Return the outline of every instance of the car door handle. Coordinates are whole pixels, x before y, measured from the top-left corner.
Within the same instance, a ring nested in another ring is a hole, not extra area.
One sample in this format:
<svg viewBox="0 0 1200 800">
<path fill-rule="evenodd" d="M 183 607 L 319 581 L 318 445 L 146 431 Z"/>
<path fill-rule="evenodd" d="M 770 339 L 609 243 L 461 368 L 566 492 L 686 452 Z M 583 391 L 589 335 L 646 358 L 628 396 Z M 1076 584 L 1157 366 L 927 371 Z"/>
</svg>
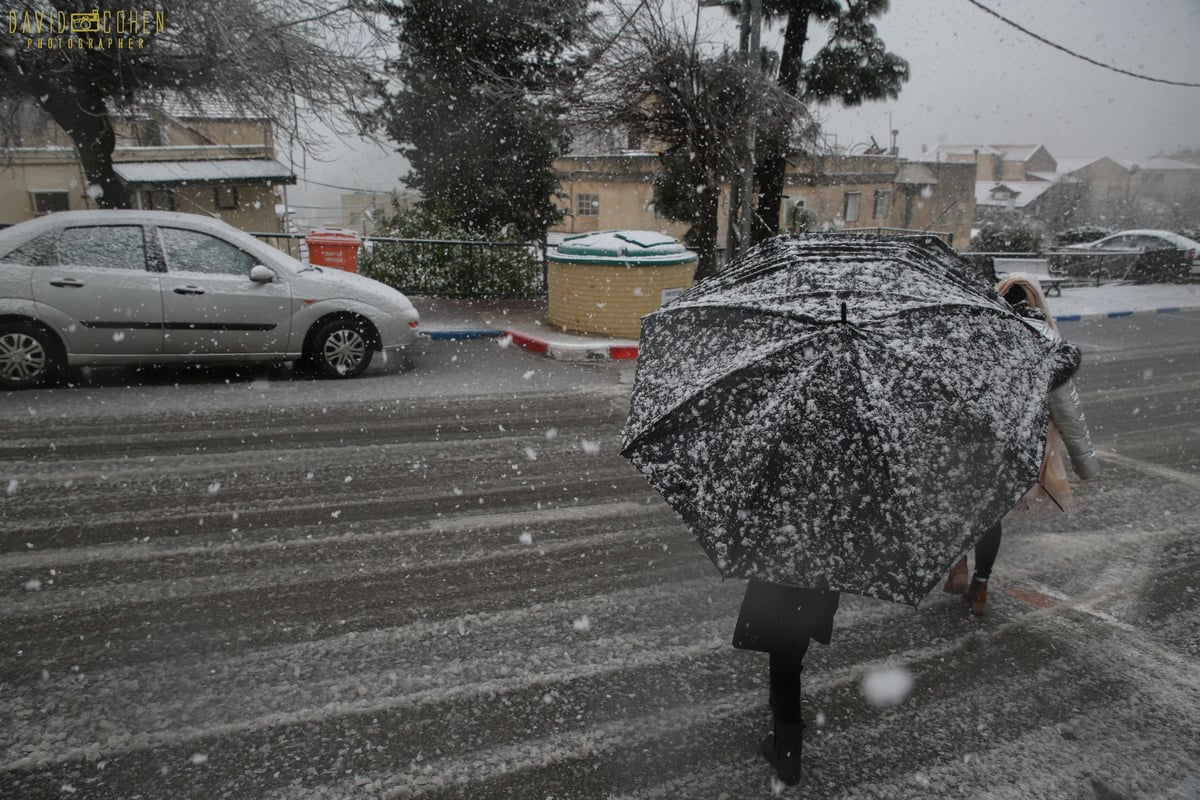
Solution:
<svg viewBox="0 0 1200 800">
<path fill-rule="evenodd" d="M 183 295 L 201 295 L 205 294 L 205 290 L 199 287 L 193 286 L 185 286 L 181 287 L 174 288 L 175 293 Z"/>
<path fill-rule="evenodd" d="M 65 279 L 59 279 L 49 280 L 50 286 L 61 287 L 80 288 L 85 286 L 83 282 L 76 279 L 67 278 Z"/>
</svg>

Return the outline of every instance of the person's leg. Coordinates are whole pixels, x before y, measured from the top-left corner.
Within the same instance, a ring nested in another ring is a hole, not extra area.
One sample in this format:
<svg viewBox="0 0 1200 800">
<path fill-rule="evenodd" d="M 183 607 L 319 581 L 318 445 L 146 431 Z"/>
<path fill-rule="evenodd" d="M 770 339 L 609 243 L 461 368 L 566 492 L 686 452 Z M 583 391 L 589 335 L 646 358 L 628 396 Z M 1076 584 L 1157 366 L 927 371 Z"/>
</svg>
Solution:
<svg viewBox="0 0 1200 800">
<path fill-rule="evenodd" d="M 799 650 L 783 653 L 771 652 L 769 661 L 770 697 L 773 719 L 773 730 L 762 741 L 762 754 L 775 768 L 776 776 L 785 783 L 794 784 L 799 782 L 801 771 L 803 720 L 801 710 L 801 675 L 803 668 L 803 658 L 808 645 L 806 640 Z"/>
<path fill-rule="evenodd" d="M 998 521 L 992 528 L 988 530 L 975 546 L 975 567 L 974 574 L 976 578 L 980 578 L 986 581 L 990 576 L 999 551 L 1002 535 L 1002 524 Z"/>
<path fill-rule="evenodd" d="M 802 723 L 800 708 L 801 704 L 801 674 L 803 667 L 803 658 L 807 645 L 797 653 L 771 653 L 769 658 L 770 702 L 775 722 L 792 723 Z"/>
<path fill-rule="evenodd" d="M 1002 525 L 998 521 L 978 542 L 975 549 L 976 559 L 976 565 L 973 578 L 964 596 L 970 602 L 972 613 L 978 617 L 986 613 L 988 583 L 999 549 L 1002 536 Z"/>
</svg>

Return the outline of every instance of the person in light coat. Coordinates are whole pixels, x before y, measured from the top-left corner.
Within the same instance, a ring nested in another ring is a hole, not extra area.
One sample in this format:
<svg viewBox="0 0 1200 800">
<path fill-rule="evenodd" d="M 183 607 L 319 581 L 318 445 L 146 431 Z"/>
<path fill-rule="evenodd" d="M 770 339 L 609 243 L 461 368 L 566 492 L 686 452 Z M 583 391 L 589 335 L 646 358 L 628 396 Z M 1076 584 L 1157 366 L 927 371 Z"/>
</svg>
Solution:
<svg viewBox="0 0 1200 800">
<path fill-rule="evenodd" d="M 1064 341 L 1056 328 L 1037 278 L 1023 273 L 1012 273 L 999 282 L 996 290 L 1024 320 L 1052 342 L 1059 344 L 1055 374 L 1049 398 L 1050 423 L 1039 482 L 1019 501 L 1018 508 L 1038 513 L 1052 506 L 1066 512 L 1075 510 L 1063 458 L 1065 452 L 1076 475 L 1083 480 L 1091 480 L 1099 471 L 1087 424 L 1073 378 L 1080 361 L 1078 348 Z M 986 610 L 988 581 L 999 549 L 1002 533 L 1001 523 L 997 522 L 979 541 L 975 548 L 975 571 L 968 584 L 966 555 L 953 567 L 943 588 L 948 593 L 963 594 L 970 604 L 973 615 L 983 615 Z"/>
</svg>

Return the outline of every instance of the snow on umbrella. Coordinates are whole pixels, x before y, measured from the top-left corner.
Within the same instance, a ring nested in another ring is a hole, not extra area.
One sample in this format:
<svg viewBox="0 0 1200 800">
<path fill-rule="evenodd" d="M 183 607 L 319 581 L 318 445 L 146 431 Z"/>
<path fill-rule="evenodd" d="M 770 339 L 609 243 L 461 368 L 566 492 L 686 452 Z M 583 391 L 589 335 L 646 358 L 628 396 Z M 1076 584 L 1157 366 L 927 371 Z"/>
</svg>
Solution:
<svg viewBox="0 0 1200 800">
<path fill-rule="evenodd" d="M 1053 345 L 1024 321 L 942 241 L 919 236 L 874 237 L 820 235 L 780 237 L 766 242 L 643 319 L 638 366 L 621 450 L 684 521 L 723 575 L 856 593 L 916 606 L 960 554 L 1007 512 L 1038 479 L 1046 432 Z"/>
</svg>

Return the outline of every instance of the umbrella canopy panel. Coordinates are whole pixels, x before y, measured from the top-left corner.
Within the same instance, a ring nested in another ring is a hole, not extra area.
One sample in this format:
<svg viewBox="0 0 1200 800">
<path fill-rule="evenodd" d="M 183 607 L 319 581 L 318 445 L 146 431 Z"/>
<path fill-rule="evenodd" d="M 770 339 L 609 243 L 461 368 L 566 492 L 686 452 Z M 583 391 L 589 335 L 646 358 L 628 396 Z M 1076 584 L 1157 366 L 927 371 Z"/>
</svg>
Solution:
<svg viewBox="0 0 1200 800">
<path fill-rule="evenodd" d="M 959 555 L 1037 481 L 1044 441 L 1053 344 L 1011 312 L 990 287 L 978 282 L 949 249 L 918 238 L 782 237 L 750 252 L 742 260 L 645 319 L 624 452 L 678 513 L 724 575 L 863 594 L 915 605 Z"/>
</svg>

